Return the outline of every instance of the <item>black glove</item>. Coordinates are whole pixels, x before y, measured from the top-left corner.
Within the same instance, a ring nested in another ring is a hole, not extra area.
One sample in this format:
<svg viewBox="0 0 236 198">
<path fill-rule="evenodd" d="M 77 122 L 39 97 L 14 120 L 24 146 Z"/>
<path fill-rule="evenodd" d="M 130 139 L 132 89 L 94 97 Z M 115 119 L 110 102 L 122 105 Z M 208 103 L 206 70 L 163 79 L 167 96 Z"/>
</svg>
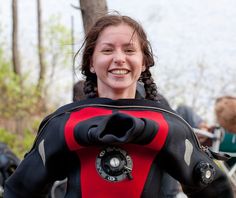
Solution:
<svg viewBox="0 0 236 198">
<path fill-rule="evenodd" d="M 95 145 L 104 144 L 127 143 L 131 143 L 129 142 L 140 144 L 146 144 L 152 140 L 156 133 L 158 128 L 155 122 L 151 121 L 152 120 L 137 118 L 126 114 L 120 113 L 116 113 L 106 116 L 98 116 L 79 123 L 75 128 L 74 134 L 76 139 L 79 144 L 84 145 L 89 145 L 93 144 Z"/>
</svg>

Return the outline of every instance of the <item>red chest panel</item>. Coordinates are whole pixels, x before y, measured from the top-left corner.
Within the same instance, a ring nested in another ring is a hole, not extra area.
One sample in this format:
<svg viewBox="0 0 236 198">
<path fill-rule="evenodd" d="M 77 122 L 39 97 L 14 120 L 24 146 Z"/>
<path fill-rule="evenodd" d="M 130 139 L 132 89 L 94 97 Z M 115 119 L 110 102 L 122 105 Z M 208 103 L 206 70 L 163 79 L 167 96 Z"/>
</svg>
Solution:
<svg viewBox="0 0 236 198">
<path fill-rule="evenodd" d="M 138 110 L 130 111 L 132 110 L 126 111 L 127 110 L 118 111 L 138 118 L 145 118 L 150 119 L 156 122 L 159 127 L 158 131 L 156 135 L 150 143 L 146 145 L 139 145 L 131 144 L 119 145 L 120 148 L 124 149 L 133 160 L 132 180 L 126 179 L 122 181 L 116 182 L 107 181 L 98 174 L 96 167 L 96 159 L 98 155 L 102 148 L 100 147 L 84 147 L 78 144 L 75 140 L 73 133 L 75 127 L 78 123 L 82 121 L 96 116 L 107 115 L 112 114 L 112 110 L 108 109 L 100 108 L 89 107 L 79 111 L 71 113 L 70 117 L 65 126 L 65 136 L 67 144 L 70 150 L 75 150 L 77 153 L 80 160 L 81 166 L 81 178 L 80 178 L 82 197 L 85 198 L 95 197 L 97 198 L 112 197 L 117 198 L 124 197 L 140 197 L 149 172 L 151 165 L 157 154 L 161 149 L 165 142 L 168 132 L 168 125 L 161 113 L 150 111 L 136 111 Z"/>
</svg>

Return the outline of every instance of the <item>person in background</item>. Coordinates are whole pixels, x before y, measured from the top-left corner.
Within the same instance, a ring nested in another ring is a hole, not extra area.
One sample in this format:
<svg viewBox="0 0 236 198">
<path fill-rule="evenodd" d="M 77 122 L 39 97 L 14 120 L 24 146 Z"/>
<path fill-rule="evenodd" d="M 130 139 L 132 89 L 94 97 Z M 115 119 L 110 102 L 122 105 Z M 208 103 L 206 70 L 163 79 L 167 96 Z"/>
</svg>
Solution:
<svg viewBox="0 0 236 198">
<path fill-rule="evenodd" d="M 216 99 L 214 109 L 217 123 L 224 129 L 224 134 L 223 134 L 219 150 L 223 152 L 234 153 L 236 153 L 236 97 L 228 95 L 226 95 L 220 97 Z M 236 161 L 236 157 L 231 157 L 226 163 L 229 167 L 233 167 L 235 165 Z"/>
<path fill-rule="evenodd" d="M 188 122 L 188 124 L 194 128 L 206 128 L 206 129 L 208 128 L 206 122 L 195 112 L 194 112 L 192 108 L 186 105 L 179 105 L 176 109 L 176 111 L 184 120 Z"/>
<path fill-rule="evenodd" d="M 84 89 L 85 94 L 88 99 L 76 102 L 63 106 L 43 120 L 39 128 L 39 133 L 32 148 L 13 174 L 9 178 L 6 183 L 5 198 L 22 198 L 28 197 L 41 198 L 46 196 L 53 182 L 68 177 L 66 197 L 72 198 L 85 197 L 93 197 L 102 198 L 111 197 L 116 198 L 120 197 L 145 198 L 160 197 L 160 184 L 163 172 L 166 172 L 178 180 L 189 197 L 210 197 L 219 198 L 223 197 L 232 198 L 233 194 L 227 177 L 214 162 L 209 153 L 202 150 L 195 137 L 191 128 L 168 106 L 159 102 L 157 88 L 149 68 L 154 66 L 153 53 L 145 32 L 138 22 L 127 16 L 109 14 L 100 18 L 86 35 L 82 57 L 81 72 L 85 76 Z M 136 99 L 136 92 L 139 80 L 145 88 L 145 99 Z"/>
<path fill-rule="evenodd" d="M 20 163 L 20 159 L 17 156 L 9 147 L 6 143 L 0 141 L 0 197 L 4 196 L 3 195 L 5 184 L 5 183 L 7 179 L 15 170 Z"/>
<path fill-rule="evenodd" d="M 211 129 L 211 128 L 206 121 L 199 116 L 192 108 L 186 105 L 179 105 L 176 109 L 176 111 L 190 126 L 194 128 L 199 129 L 206 131 L 210 131 Z M 202 145 L 206 144 L 210 144 L 206 142 L 208 138 L 204 136 L 197 134 L 197 136 L 199 140 Z"/>
<path fill-rule="evenodd" d="M 86 99 L 86 97 L 84 93 L 84 80 L 80 80 L 76 82 L 73 87 L 73 96 L 72 100 L 75 102 L 75 101 L 79 101 L 85 99 Z"/>
<path fill-rule="evenodd" d="M 217 97 L 215 104 L 215 113 L 217 121 L 220 125 L 228 131 L 232 133 L 236 133 L 236 97 L 230 96 L 223 96 L 218 98 Z"/>
</svg>

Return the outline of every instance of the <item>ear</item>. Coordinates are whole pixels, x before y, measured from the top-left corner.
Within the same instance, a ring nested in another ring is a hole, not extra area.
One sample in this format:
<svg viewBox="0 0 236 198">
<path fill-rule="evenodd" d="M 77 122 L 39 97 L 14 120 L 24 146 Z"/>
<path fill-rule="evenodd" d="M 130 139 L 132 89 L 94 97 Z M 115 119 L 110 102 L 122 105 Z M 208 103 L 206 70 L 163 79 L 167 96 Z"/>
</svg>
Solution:
<svg viewBox="0 0 236 198">
<path fill-rule="evenodd" d="M 90 71 L 91 73 L 95 73 L 95 70 L 93 66 L 93 60 L 91 56 L 90 61 Z"/>
<path fill-rule="evenodd" d="M 91 73 L 95 73 L 95 70 L 93 66 L 90 66 L 90 71 Z"/>
<path fill-rule="evenodd" d="M 144 64 L 142 67 L 142 71 L 143 73 L 146 69 L 146 66 Z"/>
</svg>

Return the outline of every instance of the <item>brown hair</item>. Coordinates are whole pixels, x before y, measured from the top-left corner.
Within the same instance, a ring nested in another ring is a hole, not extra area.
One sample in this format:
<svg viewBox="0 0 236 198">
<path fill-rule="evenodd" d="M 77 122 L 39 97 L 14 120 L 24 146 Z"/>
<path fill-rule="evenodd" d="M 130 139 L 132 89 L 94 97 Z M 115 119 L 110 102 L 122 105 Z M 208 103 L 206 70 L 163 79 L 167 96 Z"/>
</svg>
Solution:
<svg viewBox="0 0 236 198">
<path fill-rule="evenodd" d="M 230 132 L 236 133 L 236 97 L 228 96 L 222 96 L 224 97 L 217 98 L 215 105 L 215 110 L 216 118 L 219 124 L 223 127 Z"/>
<path fill-rule="evenodd" d="M 82 60 L 81 69 L 82 73 L 86 78 L 84 86 L 84 91 L 87 96 L 91 98 L 97 97 L 97 78 L 96 74 L 90 72 L 90 66 L 91 66 L 90 62 L 95 48 L 96 42 L 100 34 L 106 27 L 111 26 L 116 26 L 122 23 L 124 23 L 128 25 L 134 29 L 134 33 L 137 35 L 140 43 L 142 52 L 143 52 L 144 62 L 146 69 L 141 75 L 139 80 L 143 82 L 146 93 L 146 98 L 148 99 L 155 100 L 157 96 L 157 89 L 153 79 L 149 70 L 150 67 L 154 65 L 154 60 L 152 50 L 150 43 L 147 39 L 146 34 L 142 27 L 138 22 L 127 16 L 118 15 L 112 15 L 108 14 L 96 20 L 97 21 L 91 28 L 88 32 L 85 38 L 84 44 L 84 48 L 82 56 Z"/>
</svg>

